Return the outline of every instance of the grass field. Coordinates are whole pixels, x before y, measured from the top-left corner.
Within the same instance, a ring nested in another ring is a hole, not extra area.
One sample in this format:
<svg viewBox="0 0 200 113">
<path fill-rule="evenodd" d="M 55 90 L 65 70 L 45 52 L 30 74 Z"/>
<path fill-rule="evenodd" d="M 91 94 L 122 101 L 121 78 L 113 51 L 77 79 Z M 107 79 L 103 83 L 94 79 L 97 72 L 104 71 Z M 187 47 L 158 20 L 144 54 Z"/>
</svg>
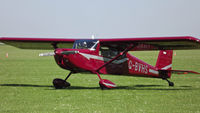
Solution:
<svg viewBox="0 0 200 113">
<path fill-rule="evenodd" d="M 52 80 L 55 78 L 65 78 L 69 72 L 58 67 L 53 57 L 39 57 L 38 54 L 44 52 L 48 52 L 45 50 L 24 50 L 5 45 L 0 45 L 0 112 L 3 113 L 200 113 L 200 75 L 172 75 L 171 81 L 175 82 L 175 87 L 169 87 L 167 82 L 160 79 L 143 78 L 135 77 L 103 75 L 103 78 L 111 80 L 118 85 L 118 88 L 110 90 L 100 90 L 98 83 L 99 79 L 96 75 L 90 74 L 74 74 L 68 79 L 72 86 L 67 89 L 55 90 L 52 86 Z M 183 69 L 192 70 L 200 72 L 200 50 L 188 50 L 186 51 L 176 51 L 176 55 L 173 59 L 173 69 Z M 153 65 L 154 65 L 157 58 L 157 52 L 135 52 L 134 55 Z M 8 57 L 6 57 L 6 53 L 8 53 Z"/>
</svg>

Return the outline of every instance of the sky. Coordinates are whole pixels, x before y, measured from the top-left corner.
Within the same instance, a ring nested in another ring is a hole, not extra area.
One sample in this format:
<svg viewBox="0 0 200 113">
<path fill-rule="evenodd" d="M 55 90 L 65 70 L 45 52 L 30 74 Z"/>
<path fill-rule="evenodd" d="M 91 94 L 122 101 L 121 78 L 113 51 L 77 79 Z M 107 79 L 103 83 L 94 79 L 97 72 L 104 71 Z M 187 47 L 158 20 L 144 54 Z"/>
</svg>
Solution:
<svg viewBox="0 0 200 113">
<path fill-rule="evenodd" d="M 50 38 L 89 38 L 93 35 L 97 38 L 121 38 L 148 37 L 171 36 L 192 36 L 200 38 L 200 0 L 0 0 L 0 37 L 27 37 Z"/>
</svg>

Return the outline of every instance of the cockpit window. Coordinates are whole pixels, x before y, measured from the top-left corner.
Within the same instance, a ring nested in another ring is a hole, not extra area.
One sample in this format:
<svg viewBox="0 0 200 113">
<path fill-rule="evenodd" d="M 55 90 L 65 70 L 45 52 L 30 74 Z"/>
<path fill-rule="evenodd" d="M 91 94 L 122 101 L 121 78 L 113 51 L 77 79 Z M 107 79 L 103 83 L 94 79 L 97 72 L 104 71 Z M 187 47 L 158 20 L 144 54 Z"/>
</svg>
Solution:
<svg viewBox="0 0 200 113">
<path fill-rule="evenodd" d="M 99 42 L 98 40 L 77 40 L 74 42 L 73 49 L 85 49 L 96 50 L 96 48 Z"/>
<path fill-rule="evenodd" d="M 105 57 L 112 58 L 113 58 L 119 54 L 121 52 L 119 51 L 114 48 L 108 47 L 104 46 L 106 47 L 102 46 L 100 49 L 100 54 Z"/>
<path fill-rule="evenodd" d="M 113 58 L 120 54 L 120 52 L 123 52 L 119 50 L 114 47 L 105 46 L 101 46 L 100 49 L 100 55 L 104 56 L 102 57 Z M 124 55 L 123 55 L 117 59 L 122 59 L 126 57 L 125 53 Z"/>
</svg>

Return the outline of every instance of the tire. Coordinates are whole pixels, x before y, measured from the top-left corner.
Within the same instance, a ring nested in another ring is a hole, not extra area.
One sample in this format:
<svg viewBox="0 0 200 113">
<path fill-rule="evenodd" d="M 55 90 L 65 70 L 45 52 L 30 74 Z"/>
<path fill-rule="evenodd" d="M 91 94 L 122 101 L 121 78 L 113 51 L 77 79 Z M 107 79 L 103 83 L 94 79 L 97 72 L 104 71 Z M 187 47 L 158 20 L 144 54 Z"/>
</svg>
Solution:
<svg viewBox="0 0 200 113">
<path fill-rule="evenodd" d="M 174 83 L 173 82 L 169 82 L 169 86 L 173 87 L 174 85 Z"/>
<path fill-rule="evenodd" d="M 102 90 L 106 90 L 110 88 L 108 88 L 102 84 L 99 83 L 99 85 L 101 89 Z"/>
<path fill-rule="evenodd" d="M 70 83 L 65 81 L 65 80 L 57 78 L 53 80 L 53 84 L 56 89 L 62 89 L 66 88 L 70 86 Z"/>
</svg>

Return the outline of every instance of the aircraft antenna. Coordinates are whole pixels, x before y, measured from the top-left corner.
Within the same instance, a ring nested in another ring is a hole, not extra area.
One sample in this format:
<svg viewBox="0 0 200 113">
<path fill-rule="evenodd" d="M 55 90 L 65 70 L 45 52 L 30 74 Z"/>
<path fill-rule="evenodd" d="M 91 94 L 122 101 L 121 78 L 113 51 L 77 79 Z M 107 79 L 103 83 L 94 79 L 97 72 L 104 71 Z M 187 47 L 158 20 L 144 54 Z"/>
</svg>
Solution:
<svg viewBox="0 0 200 113">
<path fill-rule="evenodd" d="M 93 34 L 91 38 L 94 40 L 95 38 Z"/>
</svg>

